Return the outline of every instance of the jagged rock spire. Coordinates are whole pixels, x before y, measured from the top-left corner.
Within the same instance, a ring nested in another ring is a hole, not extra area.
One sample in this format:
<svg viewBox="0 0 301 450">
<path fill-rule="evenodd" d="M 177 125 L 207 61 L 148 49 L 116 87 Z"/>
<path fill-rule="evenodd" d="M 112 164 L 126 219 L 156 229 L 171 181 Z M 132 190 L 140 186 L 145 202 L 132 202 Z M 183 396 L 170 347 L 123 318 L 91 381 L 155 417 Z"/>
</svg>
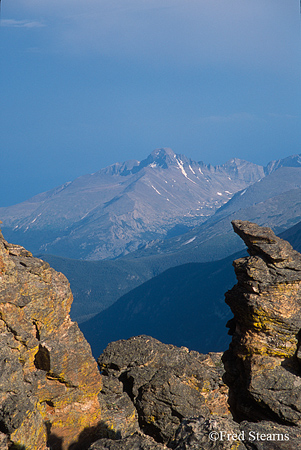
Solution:
<svg viewBox="0 0 301 450">
<path fill-rule="evenodd" d="M 229 349 L 224 356 L 226 372 L 225 379 L 230 388 L 230 402 L 234 415 L 238 420 L 247 419 L 273 419 L 281 423 L 301 425 L 301 361 L 299 357 L 301 318 L 301 255 L 293 249 L 291 245 L 277 237 L 270 229 L 245 221 L 233 221 L 233 229 L 246 243 L 250 256 L 236 260 L 234 266 L 238 282 L 226 295 L 226 302 L 230 307 L 235 317 L 229 322 L 230 334 L 234 335 Z"/>
<path fill-rule="evenodd" d="M 296 251 L 292 247 L 288 242 L 283 240 L 276 236 L 270 228 L 266 227 L 261 227 L 254 223 L 248 222 L 249 221 L 234 220 L 232 223 L 234 231 L 241 237 L 247 246 L 250 255 L 256 255 L 264 257 L 271 263 L 278 263 L 283 261 L 294 262 L 294 267 L 301 271 L 301 255 Z"/>
</svg>

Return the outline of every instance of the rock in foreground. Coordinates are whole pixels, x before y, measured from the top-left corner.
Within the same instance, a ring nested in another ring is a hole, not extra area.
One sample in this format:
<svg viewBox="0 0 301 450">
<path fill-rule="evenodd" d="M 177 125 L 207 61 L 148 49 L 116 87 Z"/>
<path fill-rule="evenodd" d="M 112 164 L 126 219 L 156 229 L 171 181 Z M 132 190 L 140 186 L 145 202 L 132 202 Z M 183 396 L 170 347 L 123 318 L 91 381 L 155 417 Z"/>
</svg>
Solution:
<svg viewBox="0 0 301 450">
<path fill-rule="evenodd" d="M 234 264 L 238 282 L 225 296 L 235 316 L 228 324 L 233 337 L 229 350 L 223 355 L 226 373 L 221 362 L 221 354 L 213 353 L 206 355 L 164 344 L 147 335 L 110 343 L 98 360 L 102 375 L 98 371 L 89 346 L 76 324 L 70 320 L 69 313 L 72 297 L 68 281 L 44 262 L 35 258 L 22 247 L 8 244 L 0 234 L 0 449 L 7 450 L 140 450 L 283 450 L 301 449 L 301 318 L 301 255 L 267 229 L 248 222 L 234 221 L 234 229 L 244 240 L 249 248 L 250 257 L 237 260 Z"/>
<path fill-rule="evenodd" d="M 40 450 L 45 449 L 47 445 L 53 450 L 78 449 L 83 450 L 98 438 L 117 433 L 118 423 L 114 411 L 109 411 L 108 398 L 98 395 L 102 388 L 101 376 L 88 344 L 78 327 L 69 317 L 72 295 L 67 278 L 50 268 L 48 264 L 34 257 L 22 247 L 16 245 L 8 244 L 0 232 L 0 432 L 1 449 L 13 445 L 17 448 Z M 125 435 L 126 425 L 122 424 L 121 435 Z M 132 422 L 129 428 L 133 429 Z"/>
<path fill-rule="evenodd" d="M 283 424 L 291 424 L 301 426 L 301 356 L 300 352 L 301 306 L 301 255 L 292 248 L 289 243 L 280 239 L 268 228 L 261 227 L 249 222 L 233 221 L 234 229 L 247 245 L 250 256 L 235 261 L 234 266 L 238 282 L 226 295 L 226 299 L 235 317 L 228 323 L 233 337 L 229 349 L 223 357 L 226 370 L 225 379 L 230 388 L 230 405 L 235 418 L 239 420 L 273 420 Z"/>
<path fill-rule="evenodd" d="M 201 415 L 208 416 L 214 414 L 229 415 L 227 400 L 228 394 L 227 388 L 222 381 L 223 369 L 221 362 L 221 354 L 203 355 L 187 349 L 164 344 L 155 339 L 148 336 L 140 336 L 129 339 L 110 343 L 98 360 L 99 366 L 102 371 L 104 380 L 118 380 L 122 382 L 124 391 L 128 394 L 137 410 L 141 430 L 161 443 L 172 443 L 175 433 L 183 418 Z"/>
</svg>

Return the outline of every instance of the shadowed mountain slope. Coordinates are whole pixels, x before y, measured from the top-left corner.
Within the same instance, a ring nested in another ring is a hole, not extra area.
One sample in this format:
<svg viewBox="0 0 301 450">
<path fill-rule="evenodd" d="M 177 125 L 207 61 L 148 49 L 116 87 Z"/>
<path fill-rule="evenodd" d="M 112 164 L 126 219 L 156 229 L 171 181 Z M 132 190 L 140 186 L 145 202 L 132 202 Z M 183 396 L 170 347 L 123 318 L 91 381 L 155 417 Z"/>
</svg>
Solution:
<svg viewBox="0 0 301 450">
<path fill-rule="evenodd" d="M 233 260 L 246 255 L 246 249 L 220 261 L 216 261 L 203 264 L 187 264 L 169 269 L 158 276 L 146 282 L 122 297 L 109 308 L 79 326 L 92 348 L 93 353 L 97 356 L 110 341 L 127 338 L 139 334 L 149 334 L 165 342 L 180 346 L 184 346 L 201 352 L 214 351 L 224 351 L 229 342 L 225 326 L 229 317 L 229 311 L 224 303 L 224 293 L 235 284 L 235 274 L 232 266 Z M 279 235 L 289 240 L 297 251 L 301 250 L 301 223 Z"/>
<path fill-rule="evenodd" d="M 166 343 L 171 343 L 178 346 L 184 346 L 201 352 L 225 350 L 229 342 L 225 325 L 230 316 L 229 311 L 224 302 L 224 292 L 232 286 L 235 280 L 231 257 L 224 260 L 203 264 L 187 264 L 170 269 L 148 281 L 122 297 L 109 308 L 94 317 L 88 321 L 80 324 L 80 327 L 91 346 L 94 356 L 98 355 L 109 342 L 141 334 L 148 334 Z"/>
</svg>

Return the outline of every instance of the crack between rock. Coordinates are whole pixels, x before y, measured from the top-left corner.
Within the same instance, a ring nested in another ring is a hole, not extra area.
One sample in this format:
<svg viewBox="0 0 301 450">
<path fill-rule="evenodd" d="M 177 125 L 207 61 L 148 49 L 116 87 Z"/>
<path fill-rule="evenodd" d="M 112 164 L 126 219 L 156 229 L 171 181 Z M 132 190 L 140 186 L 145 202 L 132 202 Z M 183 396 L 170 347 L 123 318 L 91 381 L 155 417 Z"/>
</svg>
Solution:
<svg viewBox="0 0 301 450">
<path fill-rule="evenodd" d="M 53 373 L 49 372 L 46 374 L 46 378 L 50 380 L 54 380 L 59 382 L 60 383 L 65 385 L 66 387 L 71 388 L 77 388 L 77 386 L 76 386 L 64 379 L 64 378 L 57 375 Z"/>
</svg>

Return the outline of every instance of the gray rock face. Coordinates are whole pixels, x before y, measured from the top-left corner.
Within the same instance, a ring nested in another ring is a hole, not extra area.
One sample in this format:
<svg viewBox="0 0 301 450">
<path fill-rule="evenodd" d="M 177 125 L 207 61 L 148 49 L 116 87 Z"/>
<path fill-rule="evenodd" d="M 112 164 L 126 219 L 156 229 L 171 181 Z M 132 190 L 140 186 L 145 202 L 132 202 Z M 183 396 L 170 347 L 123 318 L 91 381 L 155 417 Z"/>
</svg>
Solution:
<svg viewBox="0 0 301 450">
<path fill-rule="evenodd" d="M 300 450 L 301 446 L 301 429 L 297 427 L 293 427 L 282 425 L 272 422 L 264 421 L 257 423 L 253 423 L 244 421 L 240 425 L 241 432 L 244 432 L 245 444 L 248 450 Z"/>
<path fill-rule="evenodd" d="M 148 336 L 140 336 L 124 341 L 119 341 L 109 344 L 103 354 L 99 357 L 98 362 L 104 378 L 117 379 L 123 383 L 123 388 L 132 400 L 138 413 L 140 428 L 143 432 L 153 437 L 159 442 L 167 443 L 171 442 L 177 429 L 183 418 L 202 414 L 207 417 L 212 413 L 223 415 L 229 415 L 227 400 L 227 390 L 222 380 L 223 370 L 220 359 L 221 354 L 202 355 L 193 351 L 189 352 L 187 348 L 180 348 L 164 344 Z"/>
<path fill-rule="evenodd" d="M 158 443 L 148 436 L 144 435 L 140 433 L 138 433 L 126 438 L 118 441 L 114 441 L 107 439 L 102 439 L 98 441 L 91 446 L 90 446 L 89 450 L 164 450 L 168 448 L 165 445 Z"/>
<path fill-rule="evenodd" d="M 235 422 L 230 418 L 213 417 L 209 418 L 199 417 L 183 420 L 177 432 L 173 447 L 174 450 L 255 450 L 300 450 L 301 446 L 301 432 L 300 428 L 280 425 L 273 422 L 265 421 L 257 423 L 244 421 L 239 424 Z"/>
<path fill-rule="evenodd" d="M 138 415 L 136 410 L 128 394 L 124 392 L 123 385 L 116 377 L 111 377 L 103 376 L 102 378 L 103 384 L 102 389 L 98 395 L 98 399 L 103 411 L 102 419 L 105 424 L 110 423 L 112 427 L 106 427 L 106 432 L 103 436 L 115 439 L 120 439 L 130 435 L 139 430 Z"/>
<path fill-rule="evenodd" d="M 246 450 L 243 440 L 239 440 L 241 433 L 239 425 L 230 418 L 214 417 L 208 418 L 202 417 L 191 418 L 183 420 L 177 432 L 173 447 L 176 450 L 228 450 Z"/>
<path fill-rule="evenodd" d="M 238 282 L 226 295 L 226 300 L 235 316 L 229 324 L 233 337 L 229 349 L 223 356 L 226 370 L 225 379 L 230 388 L 230 402 L 235 418 L 254 420 L 274 420 L 280 423 L 301 426 L 301 377 L 300 340 L 301 318 L 301 255 L 286 242 L 275 236 L 270 229 L 260 227 L 249 222 L 233 221 L 233 228 L 245 242 L 249 249 L 250 257 L 240 259 L 234 262 L 234 266 Z"/>
</svg>

